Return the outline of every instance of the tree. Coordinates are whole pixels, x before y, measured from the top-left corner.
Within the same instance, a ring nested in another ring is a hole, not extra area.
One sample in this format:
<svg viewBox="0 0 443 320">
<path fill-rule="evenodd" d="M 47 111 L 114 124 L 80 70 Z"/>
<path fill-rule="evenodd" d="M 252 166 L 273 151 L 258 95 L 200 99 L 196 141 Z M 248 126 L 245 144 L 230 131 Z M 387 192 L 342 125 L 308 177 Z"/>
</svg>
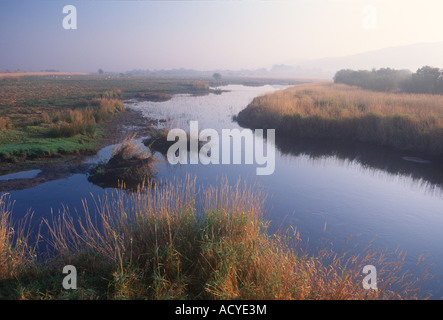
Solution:
<svg viewBox="0 0 443 320">
<path fill-rule="evenodd" d="M 99 68 L 101 69 L 98 69 L 98 73 L 101 74 L 105 73 L 104 72 L 103 69 Z"/>
<path fill-rule="evenodd" d="M 423 68 L 418 69 L 416 73 L 412 74 L 410 81 L 405 84 L 405 88 L 407 92 L 414 93 L 440 94 L 443 92 L 441 86 L 440 88 L 441 83 L 442 71 L 438 68 L 427 66 L 421 67 Z"/>
<path fill-rule="evenodd" d="M 216 87 L 218 87 L 218 85 L 219 85 L 222 78 L 221 74 L 219 73 L 215 73 L 214 72 L 213 77 L 216 82 Z"/>
<path fill-rule="evenodd" d="M 214 72 L 213 77 L 216 81 L 220 81 L 222 77 L 220 73 L 215 73 Z"/>
</svg>

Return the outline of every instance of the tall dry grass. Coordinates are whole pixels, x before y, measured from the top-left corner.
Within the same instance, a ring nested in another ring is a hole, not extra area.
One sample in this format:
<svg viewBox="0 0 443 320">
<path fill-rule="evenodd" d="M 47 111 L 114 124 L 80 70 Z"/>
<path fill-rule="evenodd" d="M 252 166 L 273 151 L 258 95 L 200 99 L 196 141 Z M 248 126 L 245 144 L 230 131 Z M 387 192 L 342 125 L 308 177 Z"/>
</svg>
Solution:
<svg viewBox="0 0 443 320">
<path fill-rule="evenodd" d="M 137 133 L 133 133 L 126 136 L 124 138 L 119 144 L 112 152 L 111 159 L 118 156 L 124 159 L 146 159 L 149 155 L 146 149 L 142 147 L 142 144 L 135 142 L 136 134 Z"/>
<path fill-rule="evenodd" d="M 0 131 L 3 131 L 8 130 L 13 128 L 13 125 L 9 117 L 0 117 Z"/>
<path fill-rule="evenodd" d="M 274 128 L 285 134 L 310 137 L 335 138 L 367 142 L 394 147 L 399 149 L 420 151 L 443 156 L 443 96 L 436 95 L 374 92 L 340 84 L 305 84 L 256 98 L 249 106 L 238 115 L 238 121 L 245 126 L 260 128 Z"/>
<path fill-rule="evenodd" d="M 358 255 L 347 252 L 338 253 L 325 249 L 313 256 L 301 250 L 300 239 L 296 230 L 288 237 L 284 235 L 270 235 L 267 231 L 268 223 L 262 219 L 265 198 L 259 187 L 249 186 L 238 181 L 234 186 L 223 180 L 219 186 L 206 189 L 197 189 L 195 180 L 188 177 L 186 181 L 177 181 L 153 187 L 152 191 L 127 194 L 121 191 L 94 200 L 92 205 L 84 201 L 84 218 L 75 219 L 67 209 L 45 222 L 50 234 L 49 241 L 60 259 L 60 265 L 73 264 L 82 270 L 83 274 L 98 273 L 108 284 L 104 296 L 108 299 L 404 299 L 421 298 L 419 282 L 410 274 L 404 273 L 402 269 L 404 254 L 400 252 L 388 253 L 366 248 Z M 377 266 L 379 286 L 377 291 L 362 289 L 362 269 L 367 263 Z"/>
<path fill-rule="evenodd" d="M 30 233 L 29 226 L 29 220 L 25 219 L 19 223 L 14 223 L 11 217 L 13 203 L 11 202 L 8 194 L 2 193 L 4 194 L 0 194 L 0 280 L 9 279 L 19 276 L 20 272 L 35 261 L 35 249 L 29 245 L 29 237 Z"/>
<path fill-rule="evenodd" d="M 95 131 L 95 125 L 104 122 L 111 120 L 115 115 L 124 111 L 124 106 L 122 101 L 117 98 L 121 95 L 121 91 L 107 91 L 99 98 L 92 99 L 87 107 L 78 109 L 70 109 L 66 111 L 61 111 L 54 113 L 51 118 L 48 114 L 42 116 L 42 121 L 50 123 L 49 135 L 52 137 L 70 137 L 79 134 L 93 135 Z"/>
</svg>

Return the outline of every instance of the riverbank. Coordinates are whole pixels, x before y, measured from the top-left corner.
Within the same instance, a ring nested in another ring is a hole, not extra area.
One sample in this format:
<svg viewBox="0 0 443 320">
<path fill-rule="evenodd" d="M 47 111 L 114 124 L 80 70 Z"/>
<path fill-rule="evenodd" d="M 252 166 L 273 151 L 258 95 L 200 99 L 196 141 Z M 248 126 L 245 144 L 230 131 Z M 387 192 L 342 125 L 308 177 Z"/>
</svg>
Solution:
<svg viewBox="0 0 443 320">
<path fill-rule="evenodd" d="M 324 83 L 318 84 L 300 85 L 281 91 L 256 98 L 249 104 L 247 108 L 240 112 L 236 118 L 241 126 L 252 128 L 275 129 L 278 134 L 296 138 L 301 137 L 334 139 L 346 141 L 356 141 L 395 148 L 401 150 L 423 153 L 443 159 L 443 97 L 438 95 L 406 94 L 373 92 L 345 85 Z"/>
<path fill-rule="evenodd" d="M 407 299 L 422 298 L 419 283 L 423 278 L 416 280 L 411 275 L 402 273 L 401 268 L 405 254 L 400 252 L 387 253 L 366 248 L 358 255 L 338 254 L 328 249 L 319 250 L 316 256 L 303 252 L 298 232 L 293 228 L 284 234 L 270 235 L 267 231 L 268 222 L 263 219 L 265 194 L 257 187 L 248 187 L 240 183 L 232 186 L 225 181 L 213 188 L 196 189 L 195 179 L 189 178 L 185 181 L 177 181 L 145 193 L 127 194 L 121 191 L 99 200 L 97 214 L 85 207 L 85 218 L 77 221 L 67 209 L 51 220 L 45 220 L 41 227 L 50 232 L 47 241 L 52 247 L 51 254 L 43 259 L 38 256 L 38 250 L 30 245 L 26 224 L 21 224 L 22 228 L 10 228 L 18 223 L 11 219 L 12 208 L 6 196 L 0 197 L 0 298 L 30 300 L 39 299 L 185 299 L 189 300 L 238 299 L 242 300 L 259 299 L 279 300 L 334 299 Z M 377 265 L 378 290 L 363 289 L 363 266 L 368 264 Z M 77 273 L 76 290 L 67 290 L 62 287 L 64 275 L 62 271 L 65 265 L 75 266 Z M 203 204 L 201 213 L 197 208 L 198 203 Z"/>
</svg>

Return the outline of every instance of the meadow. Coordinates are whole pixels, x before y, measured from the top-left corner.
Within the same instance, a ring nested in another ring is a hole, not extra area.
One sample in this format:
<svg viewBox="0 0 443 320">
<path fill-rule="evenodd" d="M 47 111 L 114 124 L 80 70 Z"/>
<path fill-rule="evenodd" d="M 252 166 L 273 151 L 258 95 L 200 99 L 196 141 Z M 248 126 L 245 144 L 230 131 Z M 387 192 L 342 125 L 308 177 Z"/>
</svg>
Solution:
<svg viewBox="0 0 443 320">
<path fill-rule="evenodd" d="M 374 92 L 347 85 L 326 82 L 321 83 L 301 85 L 256 98 L 242 111 L 238 114 L 237 121 L 243 126 L 254 128 L 276 128 L 276 133 L 289 137 L 303 137 L 331 139 L 336 139 L 346 141 L 356 141 L 391 147 L 397 149 L 417 152 L 439 157 L 443 157 L 443 95 Z"/>
<path fill-rule="evenodd" d="M 192 79 L 183 80 L 163 78 L 158 79 L 114 76 L 72 75 L 62 74 L 31 76 L 27 75 L 2 77 L 0 81 L 0 162 L 20 162 L 51 157 L 60 157 L 64 155 L 96 150 L 100 140 L 106 133 L 106 124 L 125 111 L 123 100 L 134 98 L 158 101 L 169 100 L 174 93 L 195 93 L 208 92 L 209 84 L 203 81 Z"/>
</svg>

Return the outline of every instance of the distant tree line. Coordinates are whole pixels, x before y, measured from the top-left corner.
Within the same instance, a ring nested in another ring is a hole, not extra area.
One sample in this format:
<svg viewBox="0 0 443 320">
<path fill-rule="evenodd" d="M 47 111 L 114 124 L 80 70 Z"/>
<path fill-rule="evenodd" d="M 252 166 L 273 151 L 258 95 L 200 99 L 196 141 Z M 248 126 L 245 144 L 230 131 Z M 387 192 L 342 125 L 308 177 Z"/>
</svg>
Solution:
<svg viewBox="0 0 443 320">
<path fill-rule="evenodd" d="M 357 71 L 348 69 L 344 69 L 337 72 L 334 77 L 334 82 L 361 87 L 368 90 L 389 92 L 398 91 L 412 93 L 443 94 L 443 69 L 436 68 L 428 66 L 424 66 L 413 73 L 408 70 L 397 70 L 388 68 L 374 69 L 372 71 L 362 70 Z"/>
</svg>

